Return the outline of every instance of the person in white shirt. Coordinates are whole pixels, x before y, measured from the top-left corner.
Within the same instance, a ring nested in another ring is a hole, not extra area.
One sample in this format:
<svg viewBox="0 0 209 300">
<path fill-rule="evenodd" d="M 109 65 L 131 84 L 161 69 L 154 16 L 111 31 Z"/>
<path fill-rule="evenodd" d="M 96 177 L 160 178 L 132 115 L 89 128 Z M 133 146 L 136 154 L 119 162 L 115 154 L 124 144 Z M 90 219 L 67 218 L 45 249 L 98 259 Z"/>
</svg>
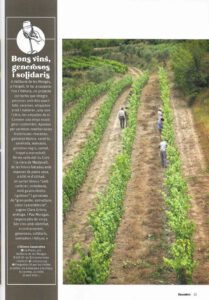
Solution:
<svg viewBox="0 0 209 300">
<path fill-rule="evenodd" d="M 159 145 L 160 151 L 161 164 L 163 168 L 167 167 L 167 163 L 166 152 L 167 143 L 164 139 L 163 141 L 161 141 Z"/>
<path fill-rule="evenodd" d="M 124 128 L 125 120 L 125 112 L 123 107 L 119 110 L 118 115 L 118 116 L 120 123 L 120 127 L 123 128 Z"/>
</svg>

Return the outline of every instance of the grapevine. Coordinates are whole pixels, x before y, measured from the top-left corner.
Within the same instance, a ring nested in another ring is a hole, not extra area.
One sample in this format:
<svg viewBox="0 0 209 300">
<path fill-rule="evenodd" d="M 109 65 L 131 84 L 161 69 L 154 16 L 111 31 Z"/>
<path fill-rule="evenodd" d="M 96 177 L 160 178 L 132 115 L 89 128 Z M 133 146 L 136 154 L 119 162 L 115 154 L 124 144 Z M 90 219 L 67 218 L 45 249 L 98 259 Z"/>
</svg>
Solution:
<svg viewBox="0 0 209 300">
<path fill-rule="evenodd" d="M 73 161 L 69 169 L 66 173 L 63 180 L 63 189 L 64 193 L 63 202 L 63 210 L 65 214 L 69 208 L 71 203 L 75 197 L 85 178 L 90 164 L 96 153 L 102 138 L 105 129 L 108 123 L 112 108 L 117 99 L 119 95 L 123 90 L 125 88 L 131 85 L 132 80 L 130 76 L 126 76 L 120 81 L 114 84 L 111 88 L 108 94 L 107 99 L 103 104 L 100 110 L 92 131 L 88 139 L 88 140 L 79 154 Z"/>
<path fill-rule="evenodd" d="M 121 153 L 116 156 L 114 164 L 113 163 L 111 170 L 106 191 L 98 196 L 98 204 L 95 212 L 91 213 L 89 217 L 89 221 L 91 225 L 93 233 L 93 237 L 87 255 L 78 243 L 76 248 L 80 255 L 80 260 L 71 260 L 65 273 L 65 281 L 68 283 L 90 283 L 99 284 L 103 283 L 107 280 L 109 273 L 109 266 L 111 259 L 111 255 L 114 248 L 114 242 L 117 231 L 123 212 L 123 202 L 127 185 L 131 172 L 131 156 L 132 148 L 136 132 L 138 107 L 140 103 L 139 98 L 142 89 L 148 79 L 148 74 L 144 73 L 137 81 L 133 83 L 133 92 L 129 99 L 129 126 L 124 130 L 122 144 L 123 142 L 123 148 Z"/>
<path fill-rule="evenodd" d="M 160 83 L 161 97 L 163 104 L 164 125 L 162 134 L 164 140 L 166 140 L 168 145 L 167 147 L 168 167 L 166 171 L 164 183 L 165 190 L 163 194 L 167 207 L 167 216 L 168 224 L 175 237 L 175 240 L 170 249 L 170 255 L 168 258 L 164 258 L 165 264 L 175 270 L 178 281 L 183 284 L 192 283 L 192 275 L 195 264 L 193 257 L 193 253 L 194 249 L 192 239 L 194 228 L 194 224 L 189 218 L 188 213 L 190 206 L 190 197 L 188 194 L 188 188 L 182 173 L 180 156 L 176 147 L 174 133 L 172 112 L 170 104 L 170 94 L 169 83 L 166 71 L 162 67 L 159 70 L 159 79 Z"/>
<path fill-rule="evenodd" d="M 114 71 L 118 73 L 125 73 L 127 70 L 127 66 L 117 61 L 105 59 L 97 57 L 89 57 L 91 58 L 83 57 L 73 57 L 69 58 L 65 57 L 63 61 L 63 72 L 71 70 L 83 70 L 95 67 L 111 66 Z"/>
<path fill-rule="evenodd" d="M 85 91 L 84 95 L 76 105 L 71 109 L 69 113 L 64 120 L 63 125 L 63 137 L 64 141 L 71 136 L 72 133 L 76 127 L 79 121 L 83 114 L 89 106 L 95 99 L 97 97 L 109 89 L 112 83 L 112 80 L 108 80 L 107 82 L 96 85 L 91 86 Z"/>
</svg>

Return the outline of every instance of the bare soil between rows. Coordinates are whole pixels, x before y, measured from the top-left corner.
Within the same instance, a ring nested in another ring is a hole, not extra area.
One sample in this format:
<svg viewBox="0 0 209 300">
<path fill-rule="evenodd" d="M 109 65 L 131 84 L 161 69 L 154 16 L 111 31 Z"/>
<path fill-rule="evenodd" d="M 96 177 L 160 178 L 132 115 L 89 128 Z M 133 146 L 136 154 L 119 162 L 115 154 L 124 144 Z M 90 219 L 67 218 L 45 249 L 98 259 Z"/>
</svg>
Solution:
<svg viewBox="0 0 209 300">
<path fill-rule="evenodd" d="M 183 166 L 183 172 L 188 183 L 189 191 L 191 198 L 191 203 L 190 216 L 196 227 L 193 240 L 194 242 L 194 259 L 196 262 L 196 266 L 193 275 L 193 284 L 209 284 L 209 175 L 207 171 L 207 164 L 205 159 L 194 123 L 191 108 L 189 108 L 180 93 L 172 85 L 172 90 L 171 99 L 174 117 L 175 135 Z"/>
</svg>

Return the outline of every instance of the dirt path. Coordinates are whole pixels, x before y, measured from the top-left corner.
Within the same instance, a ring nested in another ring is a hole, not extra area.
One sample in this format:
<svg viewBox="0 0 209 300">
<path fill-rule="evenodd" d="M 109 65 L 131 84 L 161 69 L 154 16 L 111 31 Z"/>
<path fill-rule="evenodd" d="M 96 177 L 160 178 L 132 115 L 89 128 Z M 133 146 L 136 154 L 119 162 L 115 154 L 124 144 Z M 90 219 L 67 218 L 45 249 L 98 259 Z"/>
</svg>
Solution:
<svg viewBox="0 0 209 300">
<path fill-rule="evenodd" d="M 141 75 L 142 72 L 140 72 L 142 71 L 135 67 L 129 67 L 128 70 L 129 74 L 135 77 L 139 77 L 137 76 Z"/>
<path fill-rule="evenodd" d="M 178 147 L 183 165 L 183 171 L 188 183 L 189 191 L 192 198 L 191 203 L 192 205 L 190 215 L 196 226 L 194 237 L 195 249 L 194 258 L 197 262 L 197 266 L 194 271 L 193 278 L 193 284 L 209 284 L 209 175 L 206 171 L 206 163 L 194 124 L 191 109 L 187 107 L 185 102 L 177 91 L 172 87 L 171 101 L 174 115 L 175 134 Z"/>
<path fill-rule="evenodd" d="M 75 257 L 73 246 L 78 242 L 82 245 L 87 246 L 91 239 L 91 230 L 87 220 L 88 215 L 95 207 L 97 196 L 96 198 L 97 193 L 103 191 L 107 183 L 108 175 L 109 170 L 113 162 L 114 158 L 121 150 L 121 128 L 120 130 L 117 114 L 121 106 L 125 104 L 128 95 L 131 89 L 126 89 L 118 99 L 112 111 L 109 122 L 96 157 L 91 165 L 86 179 L 77 198 L 72 205 L 71 209 L 67 215 L 64 227 L 64 266 L 66 266 L 67 260 Z"/>
<path fill-rule="evenodd" d="M 159 88 L 156 75 L 152 75 L 147 85 L 142 92 L 141 101 L 142 103 L 139 109 L 138 118 L 138 127 L 132 155 L 132 173 L 131 178 L 128 184 L 124 206 L 125 210 L 116 239 L 116 246 L 112 258 L 110 277 L 107 283 L 112 284 L 146 284 L 165 283 L 163 276 L 163 262 L 164 206 L 164 202 L 161 194 L 163 178 L 163 173 L 158 154 L 158 147 L 160 140 L 156 127 L 157 110 L 161 103 L 160 99 Z"/>
<path fill-rule="evenodd" d="M 72 138 L 69 139 L 65 145 L 64 149 L 63 158 L 63 172 L 67 168 L 75 157 L 79 152 L 86 141 L 91 131 L 96 117 L 102 104 L 103 104 L 106 99 L 107 95 L 102 95 L 104 96 L 100 97 L 97 101 L 93 102 L 91 106 L 86 111 L 84 116 L 78 124 L 73 134 Z"/>
</svg>

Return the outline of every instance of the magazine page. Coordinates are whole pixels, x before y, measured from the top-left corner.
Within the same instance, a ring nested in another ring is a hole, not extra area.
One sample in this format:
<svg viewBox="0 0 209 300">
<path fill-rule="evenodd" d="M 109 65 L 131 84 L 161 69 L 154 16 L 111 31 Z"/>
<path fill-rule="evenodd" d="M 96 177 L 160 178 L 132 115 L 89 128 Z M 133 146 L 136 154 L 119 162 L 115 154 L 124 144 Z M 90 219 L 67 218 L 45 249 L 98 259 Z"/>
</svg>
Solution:
<svg viewBox="0 0 209 300">
<path fill-rule="evenodd" d="M 0 300 L 49 300 L 143 299 L 174 299 L 187 297 L 204 300 L 209 298 L 209 120 L 209 33 L 208 29 L 209 5 L 208 0 L 116 0 L 112 1 L 80 0 L 1 0 L 1 7 L 1 168 L 1 275 Z"/>
<path fill-rule="evenodd" d="M 208 228 L 208 194 L 209 190 L 208 169 L 208 78 L 208 1 L 81 1 L 70 1 L 61 1 L 59 8 L 59 54 L 59 70 L 62 81 L 59 86 L 59 94 L 62 104 L 62 135 L 63 139 L 62 164 L 63 234 L 62 238 L 63 268 L 59 270 L 63 277 L 61 299 L 115 299 L 176 299 L 180 297 L 207 299 L 209 294 Z"/>
</svg>

